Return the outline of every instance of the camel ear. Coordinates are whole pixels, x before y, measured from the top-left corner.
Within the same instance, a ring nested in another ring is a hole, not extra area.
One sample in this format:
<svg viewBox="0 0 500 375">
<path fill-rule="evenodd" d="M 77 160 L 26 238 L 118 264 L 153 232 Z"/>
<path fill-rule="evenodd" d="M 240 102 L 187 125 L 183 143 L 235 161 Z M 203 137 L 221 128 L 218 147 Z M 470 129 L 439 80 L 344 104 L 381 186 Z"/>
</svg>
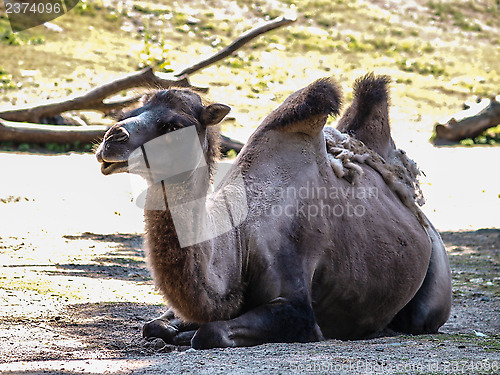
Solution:
<svg viewBox="0 0 500 375">
<path fill-rule="evenodd" d="M 216 104 L 211 104 L 206 107 L 203 111 L 201 115 L 201 123 L 206 126 L 214 125 L 220 123 L 225 116 L 230 112 L 230 107 L 226 105 L 218 103 L 214 103 Z"/>
</svg>

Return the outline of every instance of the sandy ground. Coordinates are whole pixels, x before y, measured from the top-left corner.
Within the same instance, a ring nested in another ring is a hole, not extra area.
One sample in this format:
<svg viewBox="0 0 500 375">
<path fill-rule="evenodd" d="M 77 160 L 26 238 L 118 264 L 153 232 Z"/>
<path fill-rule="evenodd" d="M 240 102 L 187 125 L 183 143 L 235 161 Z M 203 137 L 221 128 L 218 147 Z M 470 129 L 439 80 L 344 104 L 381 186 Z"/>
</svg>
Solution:
<svg viewBox="0 0 500 375">
<path fill-rule="evenodd" d="M 443 235 L 453 266 L 454 302 L 451 318 L 439 335 L 413 337 L 404 336 L 352 342 L 332 341 L 308 344 L 272 344 L 249 348 L 196 351 L 186 348 L 165 347 L 160 340 L 149 343 L 140 338 L 142 324 L 164 311 L 161 297 L 154 291 L 141 248 L 143 227 L 142 212 L 133 202 L 133 192 L 127 175 L 103 177 L 93 155 L 40 155 L 0 153 L 0 165 L 3 172 L 0 186 L 0 373 L 55 373 L 59 374 L 102 373 L 174 374 L 307 373 L 500 373 L 500 302 L 499 283 L 500 217 L 500 179 L 494 164 L 500 160 L 500 148 L 434 148 L 416 133 L 411 136 L 396 132 L 396 138 L 417 161 L 426 174 L 422 186 L 428 202 L 424 210 Z"/>
</svg>

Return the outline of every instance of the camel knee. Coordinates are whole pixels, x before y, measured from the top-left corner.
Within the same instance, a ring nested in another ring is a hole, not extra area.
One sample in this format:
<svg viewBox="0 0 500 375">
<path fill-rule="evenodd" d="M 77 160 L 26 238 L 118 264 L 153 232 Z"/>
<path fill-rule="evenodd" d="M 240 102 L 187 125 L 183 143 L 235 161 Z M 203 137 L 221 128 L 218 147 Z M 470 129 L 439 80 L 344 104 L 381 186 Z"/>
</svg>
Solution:
<svg viewBox="0 0 500 375">
<path fill-rule="evenodd" d="M 439 328 L 448 320 L 451 309 L 451 287 L 445 279 L 433 277 L 429 273 L 421 288 L 413 298 L 403 309 L 398 312 L 389 325 L 389 328 L 399 332 L 414 334 L 422 334 L 437 333 Z"/>
<path fill-rule="evenodd" d="M 416 334 L 436 333 L 441 326 L 448 320 L 450 314 L 452 297 L 451 280 L 451 273 L 446 250 L 437 230 L 429 223 L 428 233 L 432 244 L 432 250 L 431 257 L 427 273 L 422 285 L 419 290 L 413 298 L 395 317 L 389 326 L 389 328 L 402 332 Z"/>
</svg>

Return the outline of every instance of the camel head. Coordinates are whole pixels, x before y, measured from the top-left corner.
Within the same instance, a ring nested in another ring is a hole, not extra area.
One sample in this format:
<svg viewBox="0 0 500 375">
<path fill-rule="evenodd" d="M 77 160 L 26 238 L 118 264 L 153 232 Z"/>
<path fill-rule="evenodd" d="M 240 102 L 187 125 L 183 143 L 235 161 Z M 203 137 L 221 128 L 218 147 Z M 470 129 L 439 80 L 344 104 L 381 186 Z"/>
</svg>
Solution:
<svg viewBox="0 0 500 375">
<path fill-rule="evenodd" d="M 231 110 L 227 105 L 217 103 L 205 106 L 200 96 L 192 91 L 181 89 L 171 89 L 157 92 L 143 106 L 128 113 L 107 131 L 96 152 L 97 159 L 101 164 L 101 172 L 106 175 L 124 172 L 129 172 L 128 160 L 133 151 L 141 147 L 146 143 L 165 134 L 185 128 L 194 126 L 198 135 L 206 157 L 210 158 L 215 156 L 216 150 L 215 140 L 211 142 L 209 127 L 219 123 L 227 114 Z"/>
</svg>

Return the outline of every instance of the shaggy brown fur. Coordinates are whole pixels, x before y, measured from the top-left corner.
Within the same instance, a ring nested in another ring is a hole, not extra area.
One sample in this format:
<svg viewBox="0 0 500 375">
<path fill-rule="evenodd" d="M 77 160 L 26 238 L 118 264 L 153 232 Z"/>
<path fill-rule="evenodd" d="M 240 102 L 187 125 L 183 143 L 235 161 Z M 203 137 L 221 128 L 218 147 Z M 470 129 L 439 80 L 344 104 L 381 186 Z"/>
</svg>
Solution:
<svg viewBox="0 0 500 375">
<path fill-rule="evenodd" d="M 204 266 L 208 260 L 204 250 L 196 245 L 188 249 L 181 249 L 173 221 L 168 207 L 166 211 L 145 211 L 146 241 L 147 260 L 152 271 L 155 284 L 160 292 L 164 295 L 170 306 L 175 307 L 178 316 L 189 322 L 202 323 L 219 320 L 228 320 L 238 313 L 242 299 L 242 288 L 236 277 L 222 296 L 219 291 L 214 289 L 214 285 L 204 282 Z"/>
<path fill-rule="evenodd" d="M 389 155 L 387 161 L 378 154 L 366 146 L 363 142 L 352 137 L 346 134 L 340 134 L 335 128 L 325 128 L 325 135 L 327 151 L 334 171 L 339 178 L 343 178 L 355 185 L 359 182 L 364 172 L 360 165 L 365 164 L 369 166 L 379 173 L 387 184 L 396 194 L 403 204 L 409 208 L 415 215 L 424 227 L 428 227 L 428 223 L 424 215 L 418 206 L 423 204 L 423 196 L 418 179 L 421 172 L 414 161 L 408 158 L 405 152 L 399 149 L 392 151 Z"/>
</svg>

